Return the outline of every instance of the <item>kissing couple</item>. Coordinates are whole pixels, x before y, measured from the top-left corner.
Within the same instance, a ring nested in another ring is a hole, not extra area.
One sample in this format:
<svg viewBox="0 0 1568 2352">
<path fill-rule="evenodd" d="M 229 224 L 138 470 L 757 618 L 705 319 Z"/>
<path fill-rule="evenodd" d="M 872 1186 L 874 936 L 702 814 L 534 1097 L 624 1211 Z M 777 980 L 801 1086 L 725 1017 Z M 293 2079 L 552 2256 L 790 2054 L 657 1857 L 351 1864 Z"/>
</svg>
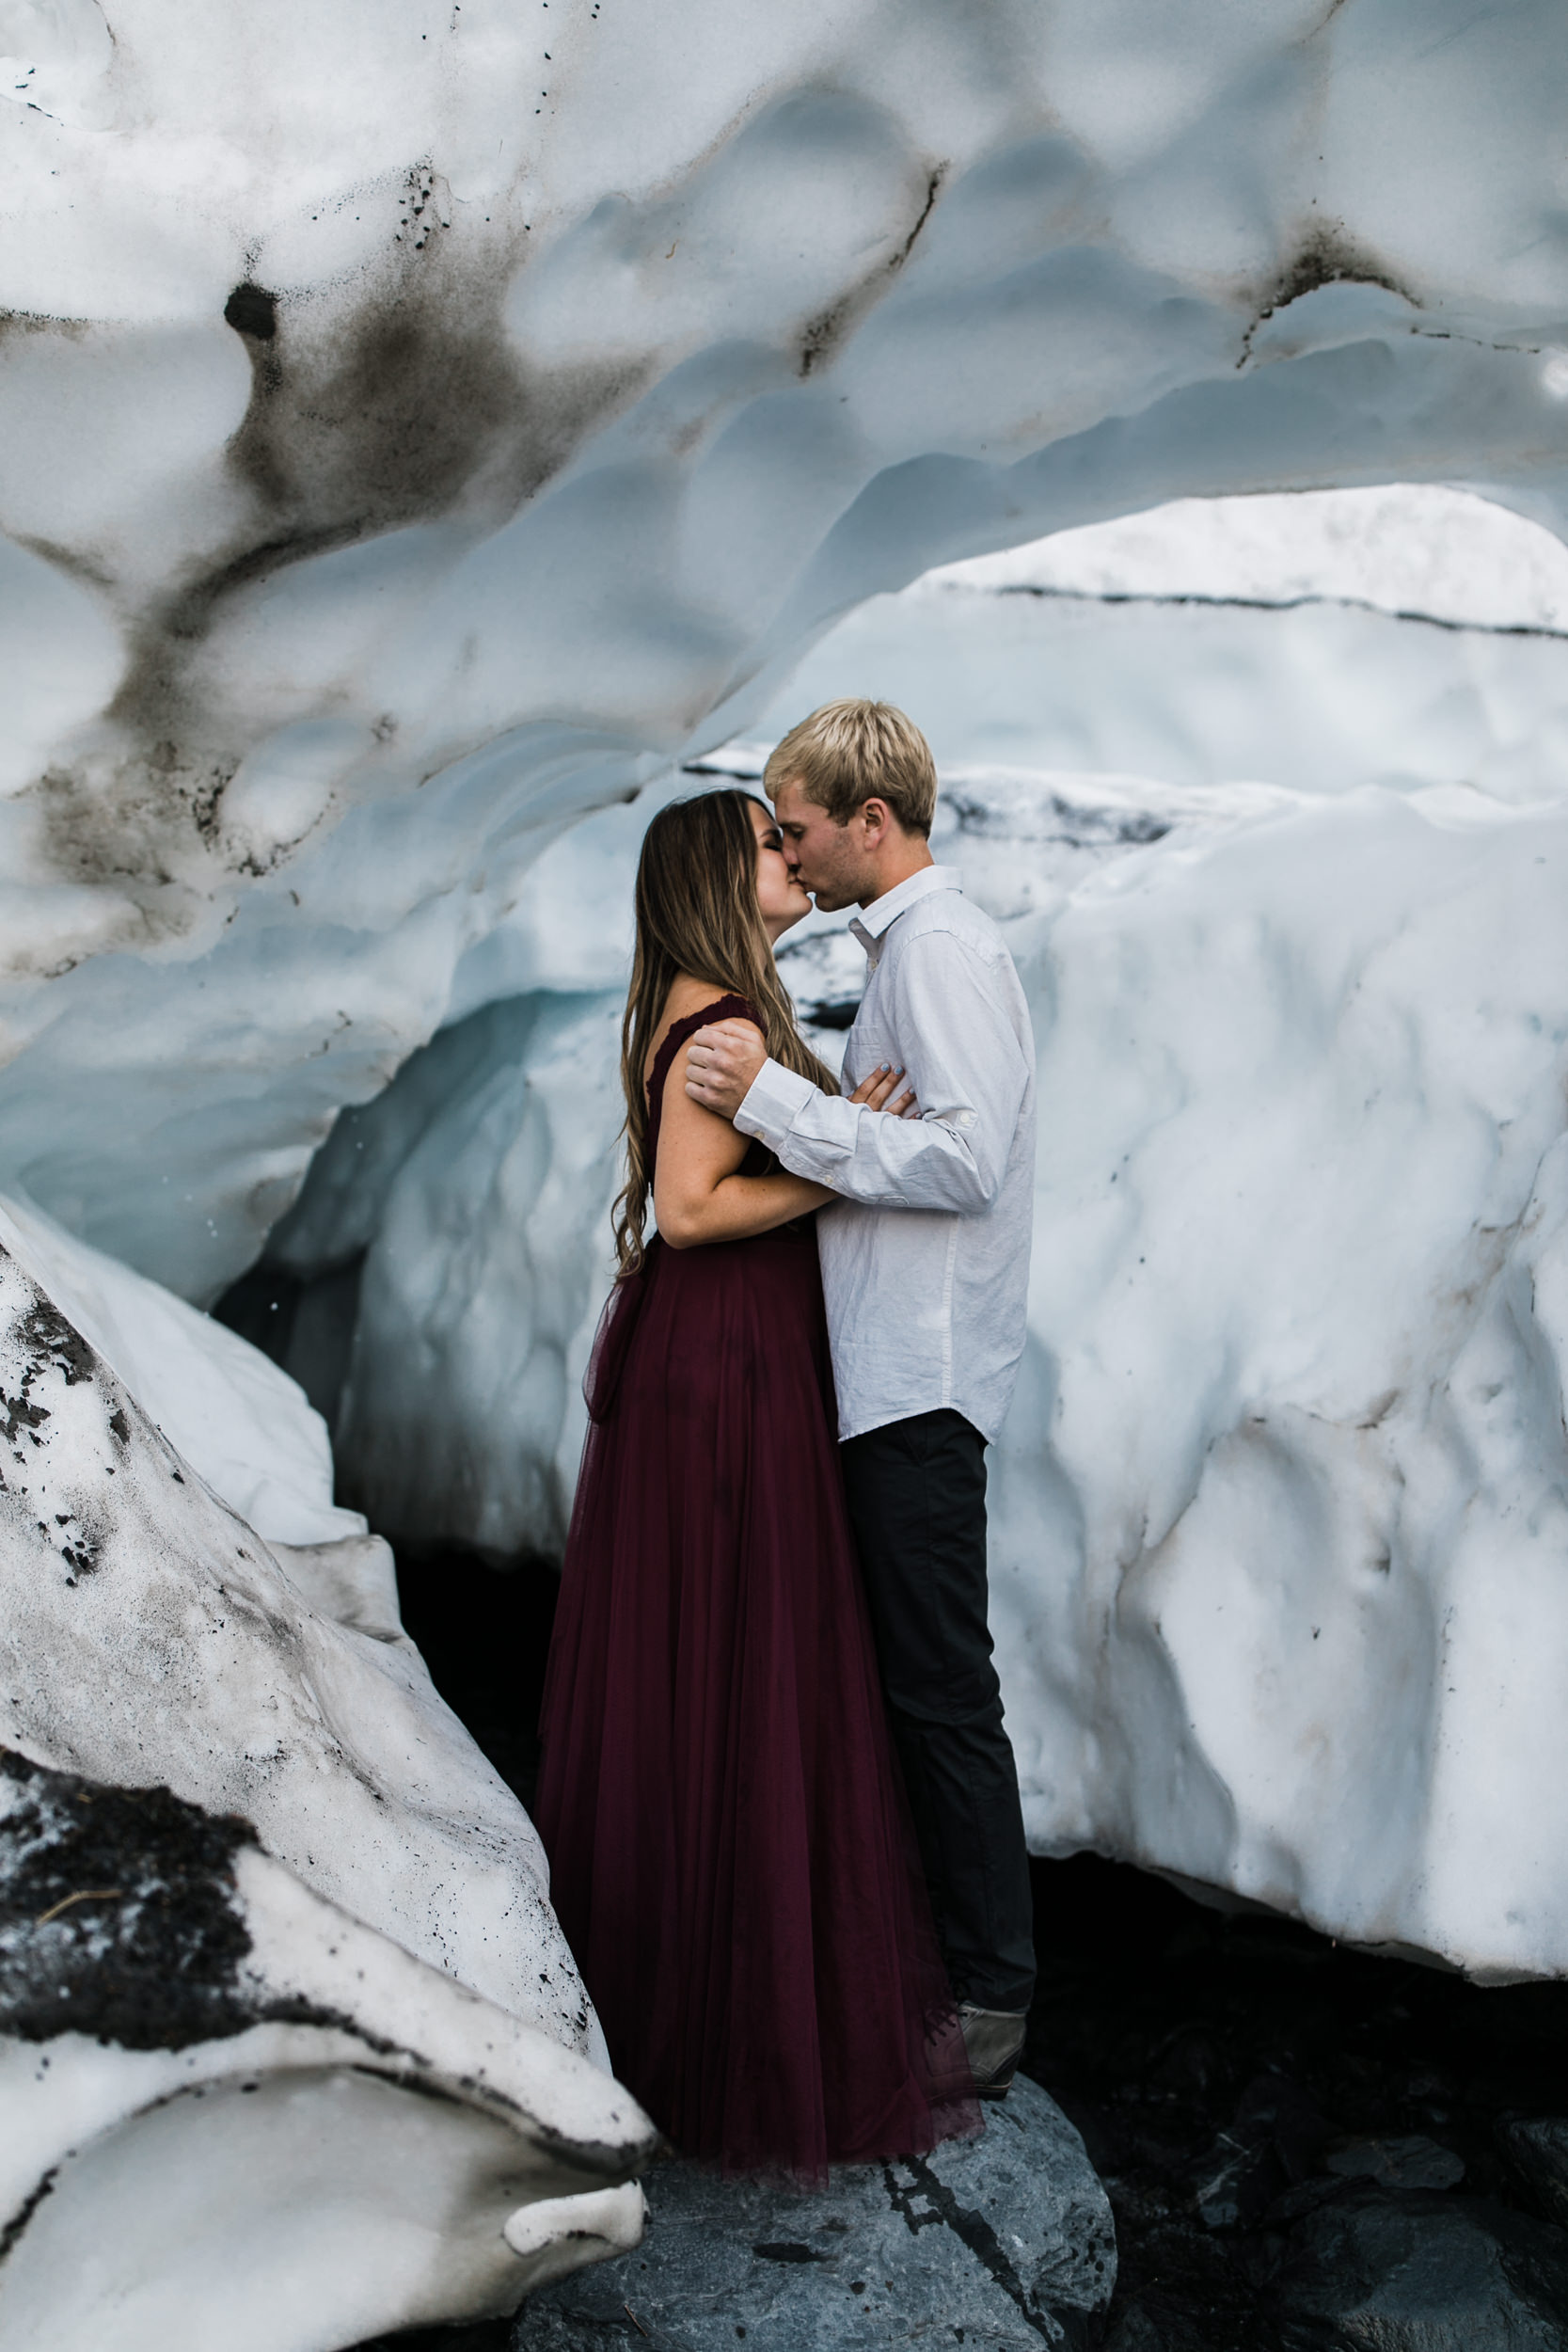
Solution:
<svg viewBox="0 0 1568 2352">
<path fill-rule="evenodd" d="M 544 1695 L 537 1821 L 552 1866 L 552 1899 L 599 2012 L 616 2072 L 683 2153 L 819 2181 L 830 2166 L 916 2153 L 977 2123 L 974 2096 L 1005 2096 L 1022 2050 L 1035 1972 L 1027 1850 L 987 1621 L 985 1448 L 1003 1423 L 1023 1344 L 1033 1186 L 1035 1057 L 1025 997 L 1000 933 L 928 850 L 938 778 L 925 737 L 890 705 L 834 702 L 792 729 L 766 763 L 763 801 L 730 788 L 666 806 L 647 829 L 636 881 L 636 943 L 622 1048 L 627 1172 L 613 1221 L 620 1271 L 585 1381 L 590 1418 Z M 811 908 L 849 908 L 869 977 L 837 1082 L 801 1036 L 772 947 Z"/>
</svg>

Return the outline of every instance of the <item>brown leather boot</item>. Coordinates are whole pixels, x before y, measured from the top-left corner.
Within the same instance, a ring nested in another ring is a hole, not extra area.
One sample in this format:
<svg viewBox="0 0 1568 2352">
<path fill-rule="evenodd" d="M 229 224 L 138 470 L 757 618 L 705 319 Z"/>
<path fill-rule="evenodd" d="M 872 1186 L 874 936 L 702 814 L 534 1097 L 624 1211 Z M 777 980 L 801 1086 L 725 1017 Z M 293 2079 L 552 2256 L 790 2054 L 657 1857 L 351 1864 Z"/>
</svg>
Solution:
<svg viewBox="0 0 1568 2352">
<path fill-rule="evenodd" d="M 980 2099 L 999 2100 L 1006 2096 L 1024 2046 L 1027 2012 L 988 2010 L 966 2001 L 959 2005 L 958 2016 L 975 2092 Z"/>
</svg>

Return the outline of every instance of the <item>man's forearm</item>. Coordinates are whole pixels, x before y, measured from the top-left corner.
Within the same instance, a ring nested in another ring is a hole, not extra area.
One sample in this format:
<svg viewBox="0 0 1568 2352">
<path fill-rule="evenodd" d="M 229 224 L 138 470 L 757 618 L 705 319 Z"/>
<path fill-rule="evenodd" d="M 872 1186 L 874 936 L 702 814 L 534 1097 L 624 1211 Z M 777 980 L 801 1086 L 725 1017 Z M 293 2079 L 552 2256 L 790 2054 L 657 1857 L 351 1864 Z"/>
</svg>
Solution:
<svg viewBox="0 0 1568 2352">
<path fill-rule="evenodd" d="M 764 1140 L 788 1170 L 867 1205 L 978 1214 L 990 1206 L 999 1188 L 1002 1169 L 986 1167 L 968 1130 L 929 1112 L 918 1120 L 894 1119 L 868 1111 L 845 1098 L 827 1095 L 808 1080 L 768 1060 L 735 1117 L 737 1130 Z"/>
</svg>

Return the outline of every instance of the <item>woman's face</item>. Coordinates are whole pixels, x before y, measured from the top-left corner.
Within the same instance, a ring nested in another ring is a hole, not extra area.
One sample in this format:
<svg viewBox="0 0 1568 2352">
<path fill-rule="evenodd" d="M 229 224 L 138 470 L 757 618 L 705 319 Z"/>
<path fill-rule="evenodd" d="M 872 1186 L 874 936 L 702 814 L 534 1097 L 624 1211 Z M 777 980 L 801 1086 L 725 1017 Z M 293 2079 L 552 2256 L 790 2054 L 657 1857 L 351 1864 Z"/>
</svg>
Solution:
<svg viewBox="0 0 1568 2352">
<path fill-rule="evenodd" d="M 757 840 L 757 891 L 759 909 L 770 942 L 774 943 L 811 911 L 811 902 L 806 890 L 784 859 L 783 835 L 771 812 L 755 802 L 748 803 Z"/>
</svg>

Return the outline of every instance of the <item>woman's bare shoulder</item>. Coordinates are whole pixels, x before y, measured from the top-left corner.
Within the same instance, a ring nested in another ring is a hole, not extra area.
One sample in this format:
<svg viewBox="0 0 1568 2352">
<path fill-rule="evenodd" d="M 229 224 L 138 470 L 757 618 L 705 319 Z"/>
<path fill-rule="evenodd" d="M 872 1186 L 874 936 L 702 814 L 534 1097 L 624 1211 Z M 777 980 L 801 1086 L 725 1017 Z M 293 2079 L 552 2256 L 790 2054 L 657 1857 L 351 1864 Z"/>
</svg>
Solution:
<svg viewBox="0 0 1568 2352">
<path fill-rule="evenodd" d="M 709 981 L 681 973 L 673 981 L 661 1011 L 657 1030 L 646 1058 L 644 1076 L 649 1076 L 657 1054 L 672 1027 L 677 1023 L 719 1001 L 725 993 Z"/>
<path fill-rule="evenodd" d="M 719 1000 L 725 993 L 713 983 L 681 973 L 673 981 L 664 1008 L 660 1025 L 660 1030 Z"/>
</svg>

